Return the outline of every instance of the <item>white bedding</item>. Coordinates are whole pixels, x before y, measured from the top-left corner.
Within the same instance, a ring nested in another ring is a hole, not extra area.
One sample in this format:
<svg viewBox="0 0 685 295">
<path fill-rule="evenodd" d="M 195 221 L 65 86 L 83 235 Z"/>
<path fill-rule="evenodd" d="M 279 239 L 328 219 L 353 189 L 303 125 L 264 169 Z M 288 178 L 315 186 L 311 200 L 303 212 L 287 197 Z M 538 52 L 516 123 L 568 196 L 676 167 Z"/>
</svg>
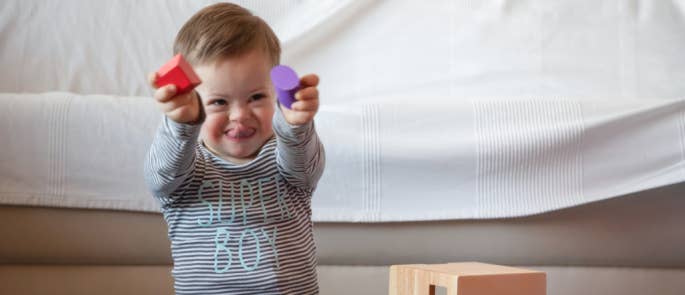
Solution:
<svg viewBox="0 0 685 295">
<path fill-rule="evenodd" d="M 266 19 L 283 41 L 283 61 L 301 73 L 316 72 L 321 76 L 322 109 L 316 120 L 328 152 L 328 166 L 314 200 L 314 219 L 321 221 L 376 221 L 487 218 L 526 215 L 567 207 L 682 181 L 685 177 L 685 118 L 682 100 L 685 96 L 685 0 L 518 0 L 452 1 L 290 0 L 286 1 L 238 1 Z M 152 106 L 144 77 L 170 57 L 174 35 L 187 18 L 210 1 L 88 1 L 84 0 L 36 1 L 7 0 L 0 3 L 0 123 L 0 203 L 153 211 L 158 209 L 143 187 L 140 163 L 160 116 Z"/>
<path fill-rule="evenodd" d="M 528 215 L 585 203 L 679 182 L 685 180 L 685 99 L 657 102 L 624 102 L 545 99 L 467 99 L 451 101 L 423 97 L 421 101 L 377 98 L 372 103 L 323 106 L 316 120 L 317 127 L 327 152 L 327 167 L 314 196 L 313 211 L 315 221 L 380 221 L 488 218 Z M 0 146 L 0 203 L 153 211 L 159 210 L 143 183 L 142 162 L 161 117 L 148 97 L 87 96 L 56 92 L 35 94 L 0 94 L 0 133 L 3 139 Z"/>
<path fill-rule="evenodd" d="M 642 99 L 678 99 L 685 95 L 685 33 L 685 1 L 681 0 L 477 0 L 435 0 L 428 2 L 409 0 L 376 1 L 372 0 L 289 0 L 269 1 L 237 1 L 262 16 L 272 25 L 284 44 L 283 62 L 292 66 L 300 73 L 317 72 L 322 78 L 321 90 L 323 103 L 331 104 L 366 100 L 369 96 L 412 95 L 458 98 L 471 97 L 564 97 L 609 100 Z M 155 70 L 172 56 L 171 48 L 176 32 L 194 12 L 213 1 L 124 0 L 120 1 L 56 0 L 6 0 L 0 2 L 0 38 L 1 92 L 27 92 L 66 91 L 74 93 L 146 96 L 151 92 L 145 81 L 146 73 Z"/>
</svg>

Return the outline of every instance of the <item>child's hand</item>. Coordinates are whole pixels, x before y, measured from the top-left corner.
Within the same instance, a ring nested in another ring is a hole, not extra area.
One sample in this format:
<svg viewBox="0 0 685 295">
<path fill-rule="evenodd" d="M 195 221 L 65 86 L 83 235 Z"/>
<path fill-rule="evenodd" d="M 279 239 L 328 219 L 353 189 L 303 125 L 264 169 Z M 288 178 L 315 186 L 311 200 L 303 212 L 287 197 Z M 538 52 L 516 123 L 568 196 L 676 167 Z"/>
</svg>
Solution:
<svg viewBox="0 0 685 295">
<path fill-rule="evenodd" d="M 149 84 L 155 89 L 154 97 L 161 111 L 170 119 L 178 123 L 191 123 L 198 122 L 200 119 L 202 106 L 197 94 L 194 90 L 184 94 L 176 95 L 176 86 L 172 84 L 159 88 L 155 85 L 158 78 L 158 74 L 153 72 L 148 75 Z"/>
<path fill-rule="evenodd" d="M 281 106 L 285 120 L 292 125 L 303 125 L 308 123 L 313 120 L 314 117 L 318 110 L 319 104 L 319 95 L 317 87 L 319 80 L 318 76 L 314 74 L 310 74 L 302 77 L 300 80 L 301 89 L 295 94 L 296 101 L 291 105 L 291 109 Z"/>
</svg>

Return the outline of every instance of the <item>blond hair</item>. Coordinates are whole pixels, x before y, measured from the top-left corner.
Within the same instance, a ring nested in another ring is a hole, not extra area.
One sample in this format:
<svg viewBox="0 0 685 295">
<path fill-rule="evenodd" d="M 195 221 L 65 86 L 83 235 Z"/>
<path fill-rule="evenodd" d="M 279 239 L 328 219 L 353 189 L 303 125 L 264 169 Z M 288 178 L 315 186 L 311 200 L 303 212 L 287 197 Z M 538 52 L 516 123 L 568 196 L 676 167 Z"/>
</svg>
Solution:
<svg viewBox="0 0 685 295">
<path fill-rule="evenodd" d="M 273 66 L 279 64 L 281 50 L 278 38 L 265 21 L 254 15 L 248 10 L 235 4 L 227 3 L 218 3 L 206 7 L 197 12 L 185 23 L 176 36 L 173 49 L 175 54 L 181 53 L 192 64 L 197 65 L 215 61 L 220 58 L 236 57 L 256 49 L 261 49 L 270 57 Z"/>
</svg>

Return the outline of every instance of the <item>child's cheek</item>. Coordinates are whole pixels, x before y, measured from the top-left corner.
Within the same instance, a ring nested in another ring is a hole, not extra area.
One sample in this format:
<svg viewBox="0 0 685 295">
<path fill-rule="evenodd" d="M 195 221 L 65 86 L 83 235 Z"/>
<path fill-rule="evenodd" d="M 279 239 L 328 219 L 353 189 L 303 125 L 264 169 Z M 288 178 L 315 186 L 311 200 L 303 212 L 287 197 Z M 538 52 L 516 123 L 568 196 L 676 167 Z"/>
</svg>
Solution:
<svg viewBox="0 0 685 295">
<path fill-rule="evenodd" d="M 260 122 L 264 128 L 268 133 L 273 133 L 272 127 L 272 123 L 273 117 L 275 113 L 275 108 L 278 107 L 274 104 L 272 104 L 270 108 L 266 108 L 263 112 L 259 114 Z"/>
<path fill-rule="evenodd" d="M 223 135 L 225 127 L 226 119 L 221 119 L 226 117 L 214 114 L 209 114 L 206 118 L 203 124 L 202 129 L 202 134 L 204 138 L 213 139 L 219 138 Z"/>
</svg>

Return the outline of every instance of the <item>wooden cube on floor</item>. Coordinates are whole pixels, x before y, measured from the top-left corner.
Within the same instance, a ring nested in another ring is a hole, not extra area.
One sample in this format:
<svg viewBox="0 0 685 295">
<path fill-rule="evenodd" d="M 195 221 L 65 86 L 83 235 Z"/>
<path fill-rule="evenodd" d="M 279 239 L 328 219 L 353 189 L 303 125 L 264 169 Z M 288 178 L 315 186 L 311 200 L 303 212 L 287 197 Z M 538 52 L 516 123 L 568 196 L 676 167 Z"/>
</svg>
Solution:
<svg viewBox="0 0 685 295">
<path fill-rule="evenodd" d="M 444 287 L 447 291 L 446 295 L 546 295 L 546 274 L 542 272 L 518 268 L 474 262 L 465 262 L 461 263 L 433 264 L 391 265 L 390 272 L 389 295 L 435 295 L 436 286 Z"/>
</svg>

